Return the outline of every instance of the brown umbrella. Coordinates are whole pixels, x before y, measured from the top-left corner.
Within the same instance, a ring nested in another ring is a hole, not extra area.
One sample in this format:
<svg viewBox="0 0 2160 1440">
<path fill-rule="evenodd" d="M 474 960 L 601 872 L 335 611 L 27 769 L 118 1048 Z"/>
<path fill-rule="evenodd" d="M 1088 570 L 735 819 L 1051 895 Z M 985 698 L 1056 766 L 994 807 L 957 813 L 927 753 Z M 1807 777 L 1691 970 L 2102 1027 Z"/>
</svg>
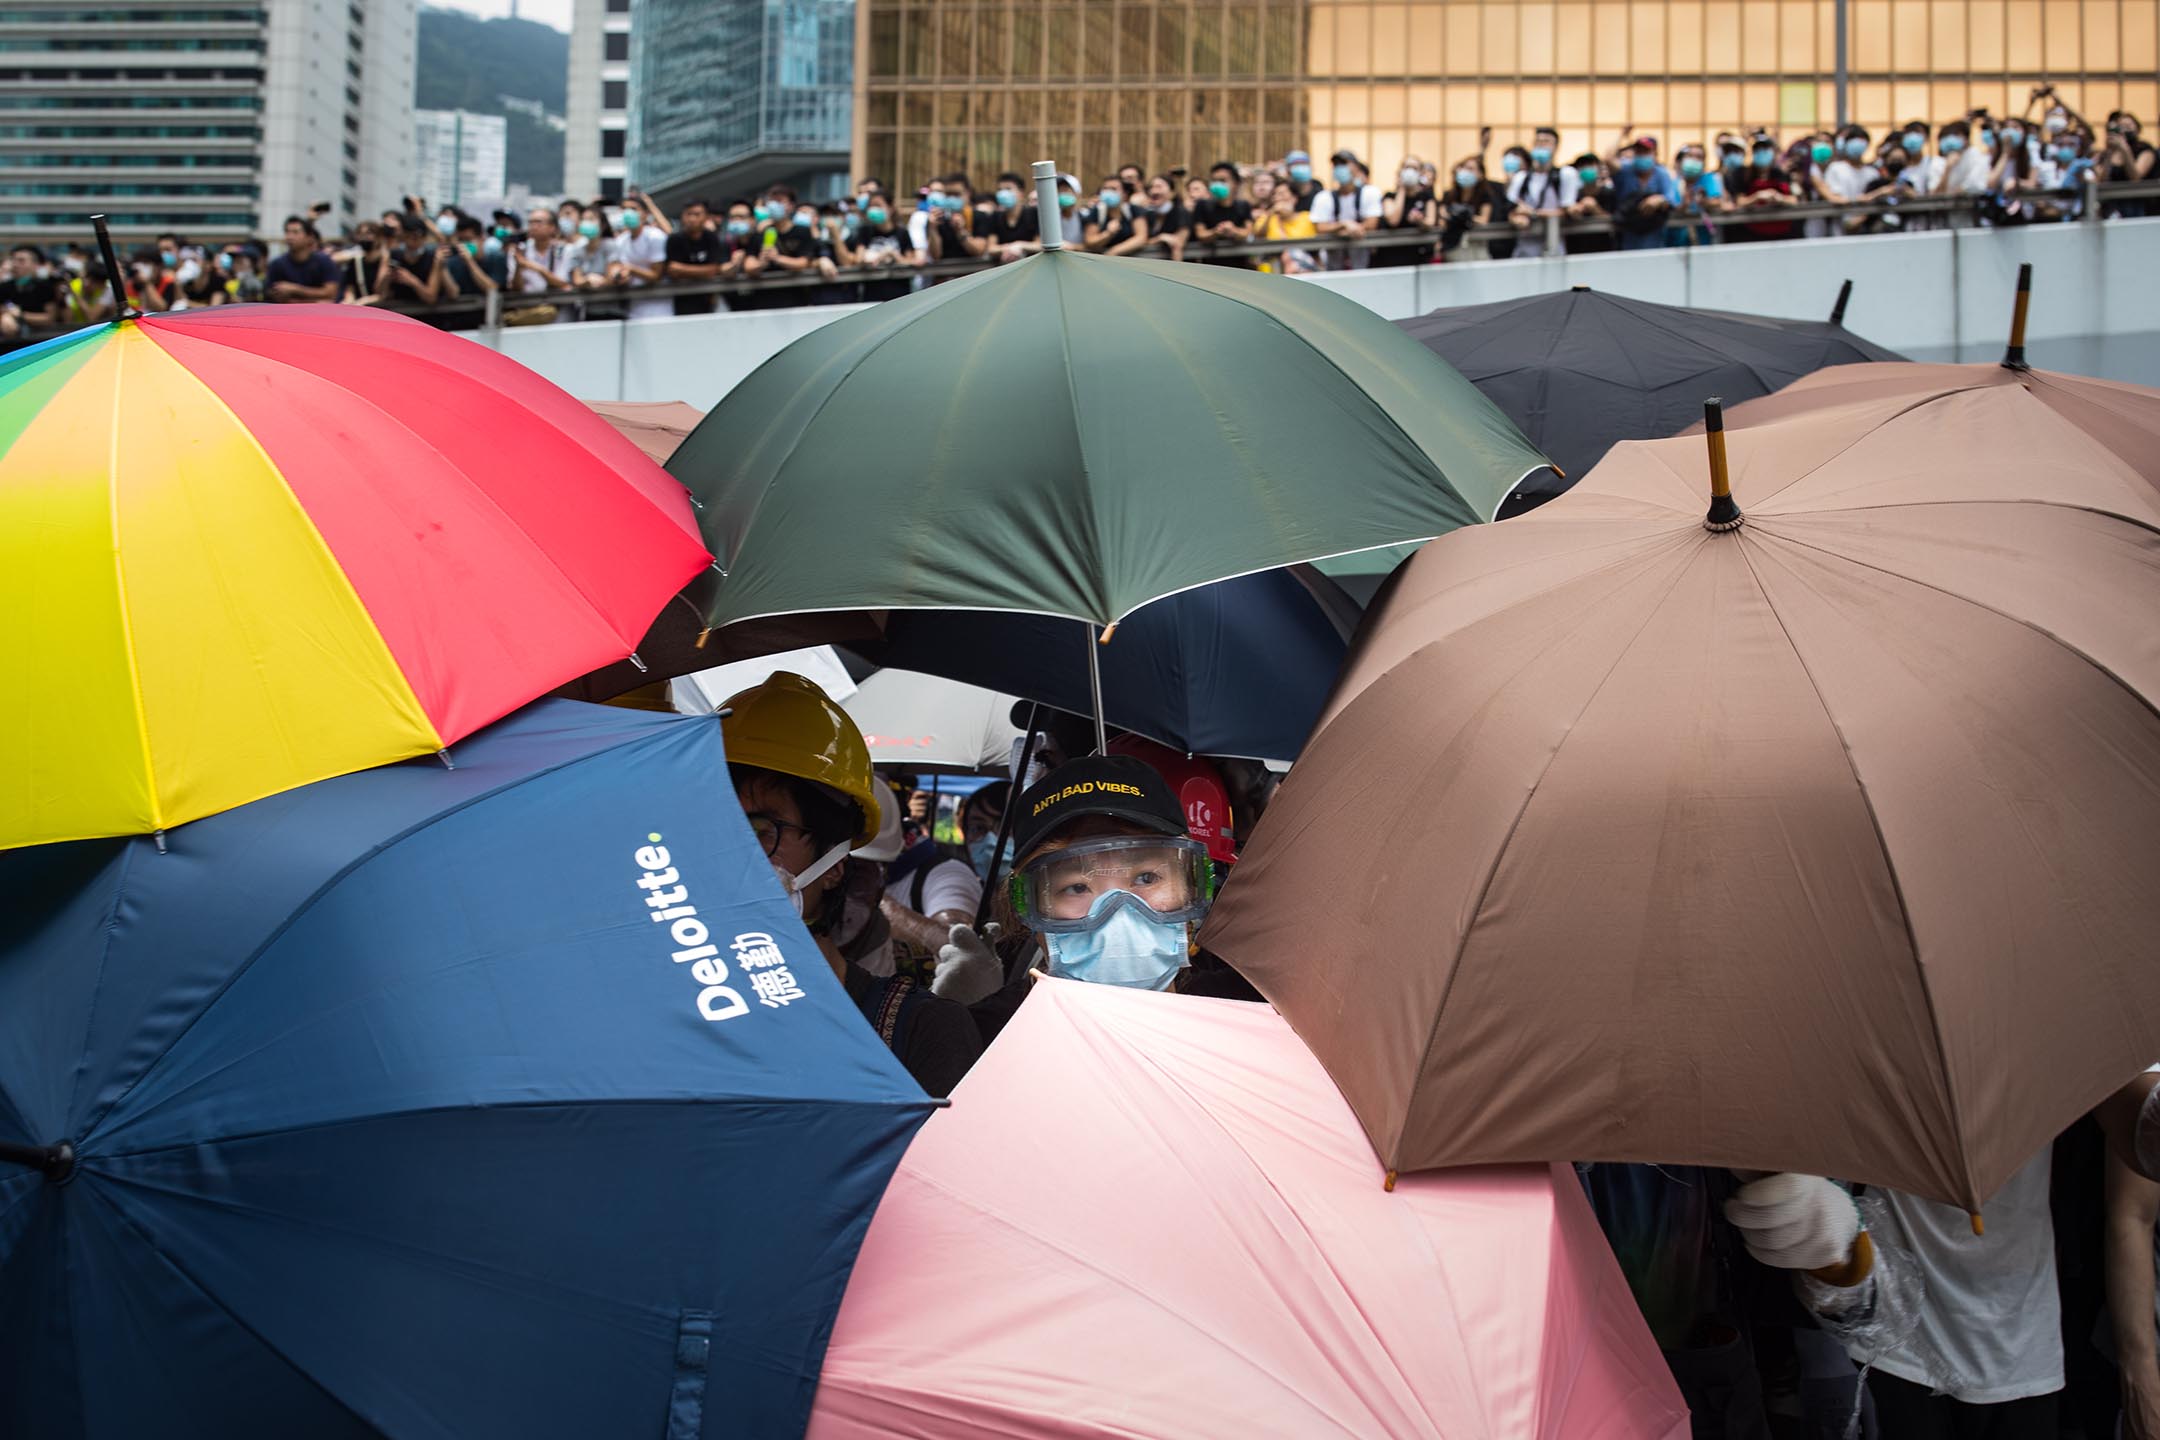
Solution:
<svg viewBox="0 0 2160 1440">
<path fill-rule="evenodd" d="M 704 412 L 686 402 L 674 401 L 648 402 L 621 402 L 587 401 L 588 406 L 657 463 L 665 464 L 674 451 L 703 418 Z"/>
<path fill-rule="evenodd" d="M 707 632 L 697 608 L 679 595 L 669 603 L 640 642 L 636 662 L 621 661 L 588 674 L 551 692 L 557 696 L 600 702 L 647 690 L 646 701 L 656 708 L 665 708 L 664 693 L 648 690 L 664 680 L 725 663 L 816 645 L 867 645 L 884 638 L 883 612 L 851 611 L 790 615 L 754 620 Z M 685 402 L 590 402 L 589 407 L 658 463 L 665 464 L 681 440 L 699 423 L 704 413 Z"/>
<path fill-rule="evenodd" d="M 1320 728 L 1262 820 L 1200 939 L 1255 981 L 1324 1061 L 1392 1169 L 1539 1159 L 1669 1161 L 1823 1173 L 1892 1186 L 1974 1209 L 2043 1143 L 2160 1053 L 2160 499 L 2148 473 L 2160 392 L 1988 369 L 1876 365 L 1807 381 L 1824 403 L 1801 410 L 1788 393 L 1753 403 L 1730 435 L 1737 529 L 1708 529 L 1703 439 L 1624 443 L 1563 498 L 1522 519 L 1461 530 L 1421 550 L 1368 625 Z"/>
</svg>

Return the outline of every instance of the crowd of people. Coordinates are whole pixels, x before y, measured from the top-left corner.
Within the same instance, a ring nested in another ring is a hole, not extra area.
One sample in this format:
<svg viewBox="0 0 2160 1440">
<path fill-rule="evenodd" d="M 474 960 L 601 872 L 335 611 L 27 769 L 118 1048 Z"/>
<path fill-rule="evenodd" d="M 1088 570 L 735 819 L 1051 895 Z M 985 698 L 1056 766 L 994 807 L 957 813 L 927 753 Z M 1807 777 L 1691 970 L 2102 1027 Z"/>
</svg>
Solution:
<svg viewBox="0 0 2160 1440">
<path fill-rule="evenodd" d="M 2154 1238 L 2160 1200 L 2160 1065 L 2022 1167 L 1984 1206 L 1984 1226 L 1960 1209 L 1908 1194 L 1803 1174 L 1741 1175 L 1684 1166 L 1583 1164 L 1581 1181 L 1691 1410 L 1695 1437 L 1920 1440 L 2160 1438 L 2160 1328 Z M 1099 755 L 1083 722 L 1055 715 L 1008 772 L 964 799 L 955 835 L 940 839 L 929 799 L 910 776 L 876 770 L 854 721 L 808 679 L 781 672 L 720 707 L 736 796 L 781 882 L 861 1015 L 928 1092 L 948 1094 L 1028 999 L 1034 973 L 1138 989 L 1259 1002 L 1251 985 L 1197 943 L 1200 924 L 1276 783 L 1263 767 L 1179 754 L 1137 736 L 1119 736 Z"/>
<path fill-rule="evenodd" d="M 1088 185 L 1069 173 L 1057 177 L 1061 242 L 1089 252 L 1237 265 L 1286 272 L 1712 244 L 1970 225 L 2014 225 L 2085 218 L 2089 186 L 2153 180 L 2157 153 L 2128 111 L 2088 119 L 2042 83 L 2017 117 L 1978 111 L 1936 125 L 1918 119 L 1880 136 L 1857 124 L 1783 137 L 1765 129 L 1669 144 L 1629 128 L 1612 145 L 1568 155 L 1560 131 L 1546 126 L 1492 158 L 1488 130 L 1479 150 L 1446 166 L 1409 154 L 1382 180 L 1350 149 L 1333 153 L 1323 171 L 1304 150 L 1258 166 L 1220 160 L 1203 174 L 1177 169 L 1151 176 L 1130 163 Z M 238 302 L 385 304 L 422 311 L 499 292 L 523 297 L 502 314 L 508 324 L 890 299 L 930 280 L 917 271 L 936 262 L 1006 263 L 1037 251 L 1042 241 L 1031 182 L 1008 171 L 983 190 L 958 171 L 935 177 L 904 196 L 865 176 L 847 197 L 812 204 L 783 183 L 751 198 L 689 201 L 672 217 L 633 186 L 622 202 L 562 203 L 482 216 L 412 198 L 331 238 L 320 230 L 327 207 L 285 220 L 281 245 L 199 246 L 170 233 L 122 259 L 133 303 L 150 312 Z M 10 249 L 0 343 L 16 343 L 111 318 L 119 300 L 95 248 L 71 242 L 51 253 L 28 243 Z M 453 329 L 481 324 L 470 304 L 433 317 Z M 2106 215 L 2144 215 L 2148 201 L 2105 198 Z M 694 282 L 733 282 L 725 295 L 671 293 Z M 1781 213 L 1805 204 L 1851 207 L 1842 215 Z M 757 285 L 759 278 L 799 277 L 797 285 Z M 1271 251 L 1221 253 L 1259 243 Z"/>
</svg>

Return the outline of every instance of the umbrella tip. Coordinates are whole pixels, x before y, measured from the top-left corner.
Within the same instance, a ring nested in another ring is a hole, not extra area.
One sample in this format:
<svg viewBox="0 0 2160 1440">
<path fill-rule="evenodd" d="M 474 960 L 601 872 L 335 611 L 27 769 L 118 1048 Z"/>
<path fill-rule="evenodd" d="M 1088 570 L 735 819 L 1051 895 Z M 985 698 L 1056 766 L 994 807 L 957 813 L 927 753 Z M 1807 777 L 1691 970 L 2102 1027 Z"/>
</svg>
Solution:
<svg viewBox="0 0 2160 1440">
<path fill-rule="evenodd" d="M 1591 291 L 1592 287 L 1587 284 L 1575 284 L 1570 287 L 1571 292 L 1578 293 L 1583 293 Z"/>
<path fill-rule="evenodd" d="M 1710 466 L 1711 502 L 1703 523 L 1705 528 L 1715 534 L 1739 529 L 1744 522 L 1742 512 L 1731 496 L 1724 433 L 1721 397 L 1711 397 L 1704 402 L 1704 419 Z"/>
<path fill-rule="evenodd" d="M 153 831 L 153 839 L 157 852 L 162 855 L 167 853 L 164 829 L 160 828 Z"/>
<path fill-rule="evenodd" d="M 640 674 L 648 673 L 648 667 L 642 660 L 638 652 L 634 651 L 628 657 L 629 661 Z"/>
<path fill-rule="evenodd" d="M 439 749 L 436 753 L 439 760 L 446 770 L 454 770 L 455 766 L 447 747 Z"/>
<path fill-rule="evenodd" d="M 2024 371 L 2030 369 L 2025 356 L 2025 337 L 2032 278 L 2032 265 L 2025 261 L 2019 268 L 2010 337 L 2004 358 L 2001 363 L 2002 367 L 2016 371 Z"/>
<path fill-rule="evenodd" d="M 1985 1236 L 1984 1221 L 1980 1212 L 1970 1212 L 1970 1220 L 1972 1232 L 1975 1236 Z"/>
<path fill-rule="evenodd" d="M 1383 1184 L 1383 1192 L 1392 1193 L 1395 1188 L 1398 1176 L 1398 1172 L 1392 1168 L 1385 1172 Z"/>
</svg>

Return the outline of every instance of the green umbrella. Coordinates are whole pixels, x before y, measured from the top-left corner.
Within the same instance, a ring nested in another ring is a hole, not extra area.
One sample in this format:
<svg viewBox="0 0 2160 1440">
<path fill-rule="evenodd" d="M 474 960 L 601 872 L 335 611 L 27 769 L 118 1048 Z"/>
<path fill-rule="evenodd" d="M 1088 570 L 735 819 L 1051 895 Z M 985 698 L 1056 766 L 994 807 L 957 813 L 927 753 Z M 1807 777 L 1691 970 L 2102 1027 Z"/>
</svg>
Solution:
<svg viewBox="0 0 2160 1440">
<path fill-rule="evenodd" d="M 694 493 L 715 567 L 688 592 L 713 627 L 761 616 L 833 609 L 943 608 L 1041 612 L 1108 626 L 1160 596 L 1253 571 L 1424 539 L 1488 518 L 1523 474 L 1545 464 L 1506 417 L 1447 364 L 1374 312 L 1316 285 L 1247 271 L 1053 250 L 847 316 L 799 339 L 734 388 L 675 452 L 668 466 Z"/>
</svg>

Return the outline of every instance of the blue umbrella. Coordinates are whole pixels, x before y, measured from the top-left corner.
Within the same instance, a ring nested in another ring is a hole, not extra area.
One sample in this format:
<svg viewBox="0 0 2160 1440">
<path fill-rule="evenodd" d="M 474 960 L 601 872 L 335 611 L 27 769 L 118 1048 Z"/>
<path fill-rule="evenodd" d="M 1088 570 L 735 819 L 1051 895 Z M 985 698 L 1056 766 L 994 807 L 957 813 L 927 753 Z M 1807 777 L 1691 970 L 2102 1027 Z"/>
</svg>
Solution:
<svg viewBox="0 0 2160 1440">
<path fill-rule="evenodd" d="M 49 1436 L 731 1437 L 800 1434 L 843 1285 L 874 1205 L 929 1102 L 866 1025 L 783 897 L 729 792 L 717 724 L 551 700 L 457 746 L 454 770 L 419 762 L 335 778 L 178 828 L 161 856 L 148 839 L 79 842 L 0 855 L 0 1435 Z"/>
<path fill-rule="evenodd" d="M 846 643 L 880 665 L 928 673 L 1012 694 L 1079 715 L 1092 713 L 1088 659 L 1091 645 L 1100 661 L 1103 711 L 1108 723 L 1188 753 L 1294 761 L 1320 712 L 1347 650 L 1341 627 L 1308 585 L 1280 568 L 1213 583 L 1147 604 L 1121 623 L 1107 644 L 1093 645 L 1087 628 L 1066 618 L 1003 612 L 913 610 L 888 612 L 884 641 Z"/>
</svg>

